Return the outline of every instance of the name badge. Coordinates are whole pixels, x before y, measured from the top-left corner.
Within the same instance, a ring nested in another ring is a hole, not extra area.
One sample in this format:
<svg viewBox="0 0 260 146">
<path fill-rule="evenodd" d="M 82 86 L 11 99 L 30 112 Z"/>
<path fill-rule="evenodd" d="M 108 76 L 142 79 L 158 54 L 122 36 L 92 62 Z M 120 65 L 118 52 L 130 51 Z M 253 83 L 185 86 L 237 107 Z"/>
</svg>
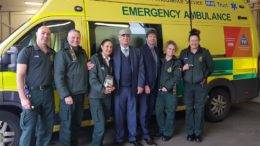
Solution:
<svg viewBox="0 0 260 146">
<path fill-rule="evenodd" d="M 39 55 L 36 55 L 33 57 L 38 58 L 39 58 Z"/>
</svg>

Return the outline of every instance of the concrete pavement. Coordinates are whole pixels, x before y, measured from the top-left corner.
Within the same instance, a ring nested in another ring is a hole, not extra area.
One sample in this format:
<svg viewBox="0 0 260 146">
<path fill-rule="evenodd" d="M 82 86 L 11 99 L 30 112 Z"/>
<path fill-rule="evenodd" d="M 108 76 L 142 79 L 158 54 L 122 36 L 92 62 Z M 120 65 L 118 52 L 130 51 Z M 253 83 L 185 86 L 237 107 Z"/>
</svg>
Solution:
<svg viewBox="0 0 260 146">
<path fill-rule="evenodd" d="M 176 128 L 174 136 L 169 142 L 164 142 L 159 139 L 155 139 L 159 146 L 174 146 L 172 145 L 181 146 L 260 146 L 260 101 L 258 104 L 258 99 L 255 99 L 252 101 L 233 105 L 230 112 L 228 118 L 221 122 L 216 123 L 212 123 L 206 122 L 205 125 L 205 130 L 204 139 L 202 143 L 190 142 L 186 141 L 185 128 L 184 124 L 185 122 L 185 116 L 184 112 L 178 112 L 176 120 Z M 80 145 L 85 146 L 90 146 L 91 140 L 92 128 L 83 128 L 80 132 Z M 114 127 L 110 126 L 106 134 L 104 142 L 105 146 L 113 146 L 113 128 Z M 56 133 L 53 139 L 53 146 L 58 146 L 58 134 Z M 125 142 L 125 146 L 129 146 L 131 145 Z M 144 140 L 142 143 L 145 145 Z"/>
</svg>

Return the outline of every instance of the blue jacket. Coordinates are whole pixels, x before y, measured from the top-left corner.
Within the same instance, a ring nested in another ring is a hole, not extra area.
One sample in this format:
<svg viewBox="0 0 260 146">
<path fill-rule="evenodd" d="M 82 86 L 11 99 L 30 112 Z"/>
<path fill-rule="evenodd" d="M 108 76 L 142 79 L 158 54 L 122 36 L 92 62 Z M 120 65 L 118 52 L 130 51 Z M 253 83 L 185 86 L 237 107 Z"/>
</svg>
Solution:
<svg viewBox="0 0 260 146">
<path fill-rule="evenodd" d="M 129 47 L 129 54 L 131 62 L 132 78 L 132 92 L 135 93 L 137 92 L 137 87 L 144 87 L 145 81 L 144 72 L 144 68 L 143 57 L 140 51 L 140 49 L 134 48 L 130 46 Z M 120 90 L 120 81 L 121 63 L 121 49 L 120 45 L 118 45 L 114 48 L 113 55 L 113 63 L 115 79 L 116 84 L 116 88 Z"/>
<path fill-rule="evenodd" d="M 156 61 L 154 60 L 153 55 L 148 45 L 146 43 L 141 50 L 142 53 L 144 58 L 144 62 L 145 76 L 145 85 L 149 85 L 150 87 L 154 88 L 156 83 L 157 83 L 157 80 L 160 75 L 160 70 L 161 64 L 160 60 L 162 56 L 162 52 L 160 51 L 158 47 L 155 47 L 154 49 L 157 55 L 157 64 L 156 66 Z M 156 71 L 158 72 L 155 72 Z"/>
</svg>

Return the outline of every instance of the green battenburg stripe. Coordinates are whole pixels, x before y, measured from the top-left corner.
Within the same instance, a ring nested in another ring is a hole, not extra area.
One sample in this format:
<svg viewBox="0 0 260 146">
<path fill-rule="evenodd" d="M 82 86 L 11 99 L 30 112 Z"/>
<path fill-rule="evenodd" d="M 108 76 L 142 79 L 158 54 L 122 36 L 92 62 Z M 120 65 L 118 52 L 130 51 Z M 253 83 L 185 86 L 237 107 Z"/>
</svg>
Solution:
<svg viewBox="0 0 260 146">
<path fill-rule="evenodd" d="M 238 80 L 245 79 L 257 78 L 257 74 L 242 74 L 238 75 L 234 75 L 233 78 L 234 80 Z"/>
<path fill-rule="evenodd" d="M 212 76 L 217 76 L 228 75 L 232 75 L 233 73 L 233 60 L 231 59 L 225 59 L 223 60 L 214 60 L 214 73 L 213 71 Z"/>
</svg>

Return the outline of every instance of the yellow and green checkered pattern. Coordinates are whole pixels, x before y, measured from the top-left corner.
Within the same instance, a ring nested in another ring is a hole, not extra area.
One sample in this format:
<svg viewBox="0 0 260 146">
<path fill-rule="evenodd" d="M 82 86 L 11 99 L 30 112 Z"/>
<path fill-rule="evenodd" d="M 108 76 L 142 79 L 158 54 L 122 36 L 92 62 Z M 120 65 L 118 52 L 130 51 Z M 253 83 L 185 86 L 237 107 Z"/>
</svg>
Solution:
<svg viewBox="0 0 260 146">
<path fill-rule="evenodd" d="M 218 59 L 214 60 L 214 70 L 213 74 L 209 77 L 209 81 L 210 81 L 217 78 L 225 78 L 229 80 L 235 80 L 248 79 L 252 79 L 257 77 L 257 58 L 247 57 L 249 58 L 236 58 Z"/>
<path fill-rule="evenodd" d="M 257 67 L 258 69 L 257 63 L 258 59 L 256 58 L 250 57 L 248 57 L 243 58 L 218 58 L 214 60 L 214 70 L 213 74 L 209 77 L 209 81 L 210 81 L 217 78 L 225 78 L 229 80 L 233 80 L 250 79 L 257 78 Z M 0 90 L 3 91 L 15 91 L 17 90 L 16 83 L 16 73 L 12 72 L 1 72 L 0 77 L 0 81 L 3 83 L 0 83 Z M 57 93 L 55 93 L 55 96 L 57 96 Z M 55 111 L 58 111 L 57 107 Z M 58 99 L 57 102 L 59 102 Z"/>
</svg>

